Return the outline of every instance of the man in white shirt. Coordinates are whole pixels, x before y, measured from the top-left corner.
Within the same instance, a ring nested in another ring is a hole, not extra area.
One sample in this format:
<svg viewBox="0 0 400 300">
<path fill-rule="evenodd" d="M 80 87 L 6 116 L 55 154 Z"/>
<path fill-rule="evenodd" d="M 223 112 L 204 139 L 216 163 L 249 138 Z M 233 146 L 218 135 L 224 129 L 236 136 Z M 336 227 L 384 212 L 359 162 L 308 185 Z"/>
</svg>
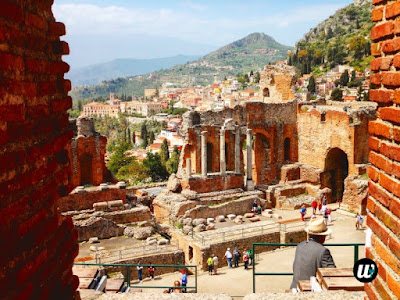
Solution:
<svg viewBox="0 0 400 300">
<path fill-rule="evenodd" d="M 227 251 L 225 253 L 224 258 L 226 258 L 230 269 L 231 267 L 232 269 L 232 253 L 230 252 L 230 248 L 227 248 Z"/>
</svg>

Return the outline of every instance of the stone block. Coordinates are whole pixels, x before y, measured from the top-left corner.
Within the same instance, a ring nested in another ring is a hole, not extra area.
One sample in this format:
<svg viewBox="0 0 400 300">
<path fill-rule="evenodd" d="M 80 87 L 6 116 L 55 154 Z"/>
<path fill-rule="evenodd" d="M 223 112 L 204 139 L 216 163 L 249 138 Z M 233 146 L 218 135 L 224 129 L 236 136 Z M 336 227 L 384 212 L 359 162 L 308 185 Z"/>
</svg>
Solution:
<svg viewBox="0 0 400 300">
<path fill-rule="evenodd" d="M 217 222 L 225 222 L 225 216 L 221 215 L 220 215 L 215 218 Z"/>
<path fill-rule="evenodd" d="M 249 218 L 249 221 L 254 222 L 260 221 L 260 217 L 258 216 L 254 216 L 256 217 Z"/>
<path fill-rule="evenodd" d="M 231 220 L 235 219 L 236 215 L 234 214 L 229 214 L 228 213 L 227 218 Z"/>
<path fill-rule="evenodd" d="M 192 219 L 190 218 L 186 218 L 182 220 L 181 224 L 184 226 L 191 226 L 192 224 Z"/>
<path fill-rule="evenodd" d="M 146 239 L 152 235 L 154 231 L 154 228 L 152 227 L 141 227 L 139 228 L 135 228 L 134 231 L 134 237 L 137 239 L 141 240 Z"/>
<path fill-rule="evenodd" d="M 123 204 L 123 200 L 112 200 L 114 201 L 110 201 L 109 200 L 108 205 L 109 208 L 122 207 L 124 203 Z"/>
<path fill-rule="evenodd" d="M 156 243 L 159 245 L 165 245 L 169 244 L 169 240 L 165 239 L 161 239 Z"/>
<path fill-rule="evenodd" d="M 167 186 L 167 189 L 172 192 L 178 192 L 180 190 L 181 184 L 179 178 L 177 178 L 175 174 L 172 174 L 169 178 Z"/>
<path fill-rule="evenodd" d="M 209 223 L 211 224 L 207 225 L 206 229 L 207 231 L 212 230 L 214 230 L 216 225 L 214 224 L 216 223 Z"/>
<path fill-rule="evenodd" d="M 215 219 L 213 218 L 207 218 L 207 224 L 209 224 L 215 222 Z"/>
<path fill-rule="evenodd" d="M 99 241 L 98 237 L 93 237 L 89 238 L 89 243 L 93 244 L 94 243 L 99 243 Z"/>
<path fill-rule="evenodd" d="M 107 209 L 108 207 L 108 203 L 106 202 L 98 202 L 93 204 L 93 208 L 97 211 L 102 211 Z"/>
<path fill-rule="evenodd" d="M 198 218 L 200 219 L 194 219 L 192 223 L 194 225 L 192 226 L 197 226 L 201 224 L 205 224 L 203 225 L 207 224 L 207 220 L 203 218 Z"/>
<path fill-rule="evenodd" d="M 206 230 L 206 225 L 202 224 L 197 225 L 199 226 L 194 227 L 194 231 L 197 232 L 201 232 Z"/>
<path fill-rule="evenodd" d="M 182 232 L 187 235 L 193 231 L 193 227 L 188 225 L 184 225 L 186 226 L 183 226 Z"/>
<path fill-rule="evenodd" d="M 246 218 L 250 218 L 254 217 L 255 214 L 253 213 L 248 213 L 244 214 L 245 219 Z"/>
</svg>

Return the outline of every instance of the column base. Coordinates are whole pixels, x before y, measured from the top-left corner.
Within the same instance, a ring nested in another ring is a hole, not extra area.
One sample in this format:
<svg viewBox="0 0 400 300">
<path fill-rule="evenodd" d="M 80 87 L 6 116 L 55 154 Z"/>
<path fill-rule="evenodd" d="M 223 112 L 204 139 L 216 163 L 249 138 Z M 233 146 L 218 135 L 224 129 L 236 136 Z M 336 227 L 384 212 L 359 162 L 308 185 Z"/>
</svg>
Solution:
<svg viewBox="0 0 400 300">
<path fill-rule="evenodd" d="M 246 183 L 246 191 L 253 191 L 254 189 L 254 182 L 251 178 L 250 180 L 247 180 Z"/>
</svg>

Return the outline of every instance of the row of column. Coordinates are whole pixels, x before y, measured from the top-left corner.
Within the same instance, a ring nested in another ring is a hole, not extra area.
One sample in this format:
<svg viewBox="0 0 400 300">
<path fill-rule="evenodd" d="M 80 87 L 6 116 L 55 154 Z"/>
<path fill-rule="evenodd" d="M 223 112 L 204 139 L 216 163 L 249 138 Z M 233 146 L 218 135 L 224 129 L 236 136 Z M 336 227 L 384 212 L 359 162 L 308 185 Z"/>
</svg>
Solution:
<svg viewBox="0 0 400 300">
<path fill-rule="evenodd" d="M 247 129 L 247 184 L 248 188 L 252 189 L 254 187 L 252 179 L 252 151 L 251 147 L 252 141 L 252 129 Z M 207 177 L 207 131 L 201 131 L 201 165 L 202 177 Z M 225 129 L 221 127 L 220 136 L 220 172 L 222 176 L 226 175 L 226 158 Z M 242 173 L 241 170 L 240 155 L 241 151 L 240 142 L 240 127 L 236 125 L 235 134 L 235 174 L 239 175 Z M 188 177 L 191 173 L 191 163 L 189 157 L 186 162 L 187 171 Z"/>
</svg>

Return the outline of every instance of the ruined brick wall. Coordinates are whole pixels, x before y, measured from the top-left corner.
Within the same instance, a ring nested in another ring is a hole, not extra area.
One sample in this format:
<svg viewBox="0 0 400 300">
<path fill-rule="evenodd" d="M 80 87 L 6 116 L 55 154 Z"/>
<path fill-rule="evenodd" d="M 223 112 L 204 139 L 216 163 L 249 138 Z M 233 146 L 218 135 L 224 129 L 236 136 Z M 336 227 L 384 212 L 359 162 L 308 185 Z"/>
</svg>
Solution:
<svg viewBox="0 0 400 300">
<path fill-rule="evenodd" d="M 0 0 L 0 192 L 0 286 L 2 299 L 72 299 L 78 285 L 78 278 L 72 275 L 72 263 L 78 252 L 77 235 L 70 218 L 60 216 L 56 209 L 56 201 L 71 190 L 69 161 L 65 147 L 72 137 L 72 132 L 68 128 L 68 111 L 73 101 L 67 95 L 71 85 L 70 81 L 64 79 L 64 74 L 70 67 L 62 61 L 61 56 L 69 52 L 67 43 L 60 41 L 60 36 L 65 35 L 65 28 L 63 24 L 55 22 L 51 9 L 52 0 L 31 1 L 25 0 Z"/>
<path fill-rule="evenodd" d="M 371 83 L 375 85 L 376 89 L 370 91 L 370 99 L 377 102 L 379 106 L 377 113 L 378 117 L 377 121 L 373 123 L 370 129 L 372 135 L 369 141 L 370 149 L 370 161 L 372 165 L 369 169 L 369 194 L 367 207 L 370 211 L 367 218 L 367 225 L 373 230 L 372 247 L 367 249 L 367 256 L 376 261 L 379 269 L 379 273 L 376 279 L 370 284 L 365 284 L 365 289 L 370 299 L 400 299 L 400 293 L 400 171 L 400 110 L 399 106 L 400 100 L 400 74 L 398 70 L 400 66 L 400 1 L 394 1 L 372 0 L 376 7 L 372 13 L 372 20 L 377 23 L 371 32 L 371 38 L 373 42 L 371 49 L 372 53 L 376 58 L 371 62 L 371 69 L 375 72 L 371 76 Z"/>
<path fill-rule="evenodd" d="M 265 66 L 264 70 L 260 74 L 260 87 L 261 95 L 260 97 L 263 102 L 279 102 L 290 101 L 295 99 L 294 93 L 294 89 L 293 89 L 297 79 L 296 70 L 294 67 L 283 64 L 278 64 L 276 65 L 269 65 Z"/>
</svg>

